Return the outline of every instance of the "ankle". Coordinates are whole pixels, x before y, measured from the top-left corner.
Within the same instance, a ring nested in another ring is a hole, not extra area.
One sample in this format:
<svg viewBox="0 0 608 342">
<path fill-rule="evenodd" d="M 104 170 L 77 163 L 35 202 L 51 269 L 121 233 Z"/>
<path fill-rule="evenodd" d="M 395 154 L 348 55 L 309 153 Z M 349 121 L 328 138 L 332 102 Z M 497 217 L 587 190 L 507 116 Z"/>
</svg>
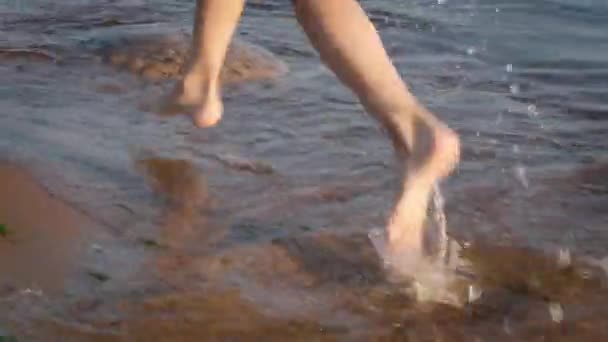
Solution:
<svg viewBox="0 0 608 342">
<path fill-rule="evenodd" d="M 204 82 L 203 79 L 200 74 L 196 72 L 190 71 L 183 77 L 182 81 L 183 87 L 185 91 L 190 92 L 194 91 L 199 92 Z"/>
</svg>

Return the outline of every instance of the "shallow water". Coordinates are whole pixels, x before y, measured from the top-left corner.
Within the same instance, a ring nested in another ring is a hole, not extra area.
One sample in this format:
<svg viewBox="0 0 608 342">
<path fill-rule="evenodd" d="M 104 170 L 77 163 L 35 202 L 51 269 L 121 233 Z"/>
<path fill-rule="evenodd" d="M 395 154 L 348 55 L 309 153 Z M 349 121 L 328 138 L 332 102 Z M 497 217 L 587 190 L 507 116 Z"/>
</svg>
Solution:
<svg viewBox="0 0 608 342">
<path fill-rule="evenodd" d="M 469 253 L 476 279 L 484 291 L 479 303 L 462 309 L 416 303 L 400 286 L 389 282 L 366 232 L 383 224 L 397 181 L 389 142 L 377 126 L 320 62 L 297 26 L 288 1 L 250 1 L 238 33 L 242 39 L 263 46 L 289 65 L 289 73 L 269 80 L 230 85 L 226 90 L 226 117 L 219 127 L 209 130 L 195 130 L 185 118 L 157 116 L 148 105 L 167 91 L 171 82 L 149 82 L 100 62 L 92 50 L 128 34 L 190 31 L 192 1 L 128 0 L 100 2 L 35 0 L 22 7 L 0 4 L 1 73 L 0 156 L 27 166 L 47 189 L 104 226 L 103 234 L 90 234 L 90 249 L 73 256 L 80 261 L 62 296 L 19 287 L 1 295 L 0 328 L 29 340 L 111 341 L 121 339 L 147 341 L 160 335 L 170 340 L 230 339 L 236 336 L 313 339 L 444 340 L 600 340 L 606 337 L 606 280 L 599 268 L 588 269 L 586 259 L 599 260 L 608 254 L 607 116 L 608 112 L 608 7 L 599 1 L 381 1 L 363 1 L 397 66 L 420 99 L 462 134 L 464 154 L 458 173 L 443 185 L 449 234 L 459 241 L 473 243 Z M 559 250 L 570 250 L 573 266 L 557 268 Z"/>
</svg>

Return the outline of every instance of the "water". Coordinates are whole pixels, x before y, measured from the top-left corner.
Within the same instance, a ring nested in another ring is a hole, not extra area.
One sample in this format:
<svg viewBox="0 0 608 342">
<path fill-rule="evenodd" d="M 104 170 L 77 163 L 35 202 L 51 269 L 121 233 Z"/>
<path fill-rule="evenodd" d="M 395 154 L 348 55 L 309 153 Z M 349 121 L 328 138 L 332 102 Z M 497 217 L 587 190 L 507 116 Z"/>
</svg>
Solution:
<svg viewBox="0 0 608 342">
<path fill-rule="evenodd" d="M 416 95 L 463 136 L 463 161 L 457 173 L 441 187 L 445 196 L 448 233 L 457 241 L 479 246 L 469 250 L 482 291 L 481 303 L 467 310 L 414 304 L 398 286 L 389 282 L 366 233 L 383 225 L 397 182 L 390 143 L 353 97 L 320 62 L 295 21 L 289 1 L 250 1 L 238 32 L 240 38 L 266 48 L 290 66 L 288 74 L 271 80 L 230 85 L 225 91 L 226 115 L 220 127 L 197 131 L 186 119 L 160 117 L 144 109 L 169 89 L 170 82 L 150 83 L 95 61 L 91 48 L 130 33 L 190 31 L 193 1 L 130 0 L 93 2 L 32 0 L 21 7 L 0 2 L 0 48 L 38 48 L 48 54 L 2 57 L 0 148 L 1 157 L 25 163 L 48 189 L 107 227 L 106 239 L 91 238 L 92 250 L 82 262 L 112 279 L 102 286 L 82 281 L 87 275 L 75 275 L 68 291 L 73 299 L 13 294 L 7 324 L 17 335 L 30 327 L 34 337 L 48 334 L 79 340 L 128 336 L 133 340 L 177 334 L 187 340 L 200 340 L 206 333 L 195 327 L 213 323 L 212 333 L 225 338 L 236 335 L 314 338 L 379 338 L 471 340 L 599 339 L 605 336 L 605 283 L 598 268 L 589 271 L 582 260 L 600 260 L 608 254 L 606 161 L 608 121 L 608 7 L 604 1 L 546 0 L 528 1 L 420 0 L 413 1 L 371 0 L 362 2 L 379 31 L 392 58 Z M 565 274 L 557 267 L 561 250 L 571 251 L 572 265 Z M 126 312 L 114 309 L 116 303 L 128 303 Z M 247 318 L 237 322 L 234 314 L 241 311 Z"/>
</svg>

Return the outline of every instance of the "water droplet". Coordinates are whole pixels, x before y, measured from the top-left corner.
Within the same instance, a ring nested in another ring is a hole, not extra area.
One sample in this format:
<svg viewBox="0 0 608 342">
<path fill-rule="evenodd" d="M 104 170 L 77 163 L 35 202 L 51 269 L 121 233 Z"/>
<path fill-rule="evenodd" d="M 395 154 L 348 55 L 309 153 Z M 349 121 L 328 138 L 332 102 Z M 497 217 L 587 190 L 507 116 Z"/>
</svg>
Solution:
<svg viewBox="0 0 608 342">
<path fill-rule="evenodd" d="M 527 107 L 527 108 L 529 115 L 533 116 L 534 117 L 538 116 L 538 110 L 536 106 L 532 104 Z"/>
<path fill-rule="evenodd" d="M 434 218 L 438 229 L 437 244 L 438 253 L 441 259 L 447 262 L 446 258 L 449 258 L 450 254 L 448 248 L 449 250 L 449 239 L 447 235 L 447 221 L 445 216 L 444 207 L 445 202 L 440 189 L 436 183 L 435 186 L 432 197 L 434 213 Z"/>
<path fill-rule="evenodd" d="M 496 121 L 496 125 L 500 125 L 502 123 L 503 119 L 503 114 L 501 113 L 500 112 L 497 116 Z"/>
<path fill-rule="evenodd" d="M 469 47 L 467 50 L 467 54 L 470 55 L 474 55 L 477 51 L 474 47 Z"/>
<path fill-rule="evenodd" d="M 98 253 L 99 253 L 103 252 L 103 248 L 100 245 L 96 244 L 92 244 L 91 247 L 92 250 Z"/>
<path fill-rule="evenodd" d="M 520 86 L 517 84 L 513 84 L 509 86 L 511 94 L 515 95 L 519 94 L 520 90 Z"/>
<path fill-rule="evenodd" d="M 445 4 L 447 0 L 437 0 L 437 2 L 440 6 L 441 5 Z"/>
<path fill-rule="evenodd" d="M 564 317 L 564 313 L 562 307 L 560 303 L 552 302 L 553 303 L 549 303 L 549 312 L 551 317 L 554 322 L 559 323 L 563 321 Z"/>
<path fill-rule="evenodd" d="M 42 290 L 36 289 L 27 288 L 20 291 L 21 296 L 22 295 L 27 295 L 40 296 L 38 297 L 43 296 L 43 294 Z"/>
<path fill-rule="evenodd" d="M 511 73 L 513 70 L 513 65 L 511 64 L 507 64 L 505 67 L 506 71 L 509 73 Z"/>
<path fill-rule="evenodd" d="M 515 143 L 512 147 L 512 149 L 513 153 L 517 154 L 520 153 L 520 147 L 516 144 Z"/>
<path fill-rule="evenodd" d="M 592 278 L 593 274 L 592 271 L 588 270 L 582 270 L 581 269 L 580 274 L 582 278 L 587 280 Z"/>
<path fill-rule="evenodd" d="M 476 301 L 482 296 L 483 292 L 480 288 L 474 285 L 469 285 L 468 292 L 468 302 L 471 303 L 475 302 Z"/>
<path fill-rule="evenodd" d="M 521 183 L 524 188 L 528 188 L 529 187 L 529 183 L 527 177 L 527 173 L 525 167 L 521 165 L 519 165 L 515 167 L 515 176 L 520 183 Z"/>
<path fill-rule="evenodd" d="M 558 267 L 563 269 L 569 267 L 571 264 L 571 254 L 569 249 L 567 248 L 560 248 L 558 252 L 558 256 L 557 263 Z"/>
<path fill-rule="evenodd" d="M 495 10 L 496 13 L 500 12 L 500 10 L 501 9 L 497 8 Z"/>
</svg>

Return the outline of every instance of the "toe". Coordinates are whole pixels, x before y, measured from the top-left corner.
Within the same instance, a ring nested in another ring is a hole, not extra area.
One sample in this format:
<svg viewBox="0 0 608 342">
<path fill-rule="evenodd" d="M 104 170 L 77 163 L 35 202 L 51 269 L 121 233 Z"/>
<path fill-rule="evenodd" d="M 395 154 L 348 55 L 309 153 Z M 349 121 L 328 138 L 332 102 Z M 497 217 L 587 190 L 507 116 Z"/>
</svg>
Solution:
<svg viewBox="0 0 608 342">
<path fill-rule="evenodd" d="M 202 128 L 206 128 L 216 126 L 222 118 L 222 108 L 221 104 L 217 104 L 212 106 L 204 106 L 195 112 L 192 117 L 193 122 L 196 127 Z"/>
<path fill-rule="evenodd" d="M 196 127 L 201 128 L 207 128 L 212 127 L 217 125 L 221 119 L 221 115 L 217 114 L 205 113 L 206 114 L 194 115 L 193 118 L 193 122 Z"/>
</svg>

